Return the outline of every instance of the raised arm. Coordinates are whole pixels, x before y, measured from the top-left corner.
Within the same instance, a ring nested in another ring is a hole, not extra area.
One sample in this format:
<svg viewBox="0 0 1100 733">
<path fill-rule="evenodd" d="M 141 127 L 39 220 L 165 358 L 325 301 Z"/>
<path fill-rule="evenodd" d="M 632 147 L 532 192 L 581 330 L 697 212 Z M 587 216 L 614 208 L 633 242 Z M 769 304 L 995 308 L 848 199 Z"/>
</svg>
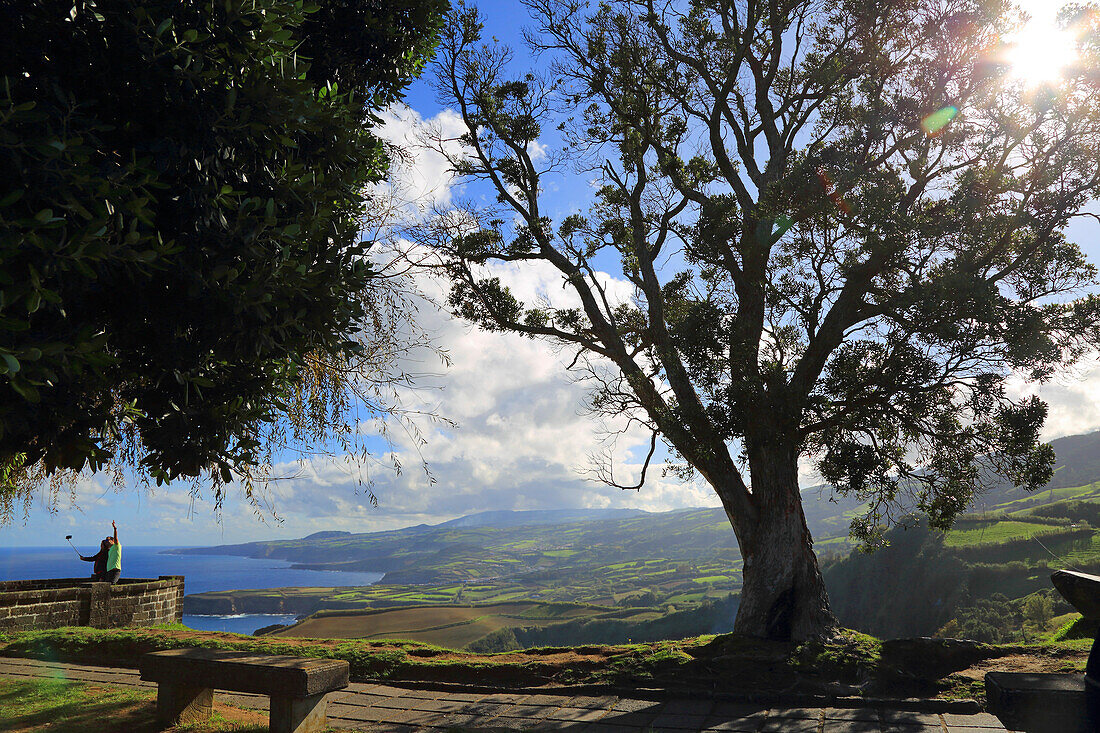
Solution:
<svg viewBox="0 0 1100 733">
<path fill-rule="evenodd" d="M 116 544 L 119 543 L 117 530 L 117 526 L 114 520 L 112 520 L 113 538 Z"/>
</svg>

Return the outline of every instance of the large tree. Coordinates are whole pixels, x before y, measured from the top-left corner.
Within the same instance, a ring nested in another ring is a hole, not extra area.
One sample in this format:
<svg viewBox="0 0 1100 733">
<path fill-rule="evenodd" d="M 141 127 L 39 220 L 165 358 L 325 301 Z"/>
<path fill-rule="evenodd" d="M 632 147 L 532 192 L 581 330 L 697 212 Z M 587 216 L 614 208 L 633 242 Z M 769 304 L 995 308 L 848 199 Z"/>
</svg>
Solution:
<svg viewBox="0 0 1100 733">
<path fill-rule="evenodd" d="M 436 248 L 453 282 L 451 301 L 460 313 L 484 325 L 571 345 L 601 383 L 592 404 L 644 424 L 713 488 L 725 508 L 744 557 L 744 582 L 735 631 L 776 638 L 804 638 L 835 626 L 803 513 L 798 483 L 799 459 L 810 458 L 835 489 L 864 497 L 871 509 L 853 524 L 854 535 L 871 545 L 898 511 L 919 510 L 937 527 L 946 528 L 983 485 L 999 476 L 1033 490 L 1049 479 L 1054 454 L 1039 438 L 1047 407 L 1035 397 L 1015 399 L 1005 383 L 1013 375 L 1040 382 L 1100 343 L 1100 299 L 1087 295 L 1097 273 L 1063 232 L 1100 190 L 1100 109 L 1088 36 L 1079 63 L 1059 82 L 1034 89 L 1014 76 L 1001 51 L 1017 19 L 1002 0 L 623 0 L 591 6 L 577 0 L 525 0 L 535 22 L 526 39 L 544 66 L 516 72 L 511 50 L 482 40 L 478 11 L 461 7 L 450 17 L 436 64 L 441 101 L 456 108 L 467 128 L 459 140 L 437 140 L 460 176 L 494 191 L 496 204 L 443 213 L 421 240 Z M 499 280 L 498 265 L 555 267 L 576 305 L 520 302 Z M 593 183 L 591 208 L 552 219 L 546 191 L 560 186 L 564 176 L 574 197 Z M 613 299 L 600 270 L 619 269 L 634 291 L 626 301 Z M 1082 8 L 1063 19 L 1084 34 L 1093 15 Z"/>
<path fill-rule="evenodd" d="M 215 485 L 262 470 L 279 446 L 353 437 L 359 429 L 347 415 L 391 357 L 387 317 L 401 314 L 368 258 L 362 233 L 371 216 L 367 187 L 385 174 L 388 154 L 371 130 L 376 111 L 396 100 L 432 53 L 447 6 L 445 0 L 205 0 L 17 0 L 0 7 L 0 289 L 0 518 L 10 517 L 13 499 L 27 499 L 44 476 L 108 468 L 135 469 L 159 482 L 204 476 Z"/>
</svg>

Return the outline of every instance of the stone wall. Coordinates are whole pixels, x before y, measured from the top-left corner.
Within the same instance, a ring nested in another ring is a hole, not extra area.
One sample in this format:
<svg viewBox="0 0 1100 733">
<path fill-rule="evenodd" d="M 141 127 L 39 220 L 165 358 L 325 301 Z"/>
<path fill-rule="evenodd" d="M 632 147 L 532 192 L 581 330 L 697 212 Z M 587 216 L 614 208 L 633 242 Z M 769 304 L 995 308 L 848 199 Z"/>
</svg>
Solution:
<svg viewBox="0 0 1100 733">
<path fill-rule="evenodd" d="M 77 578 L 70 579 L 24 580 L 0 582 L 0 631 L 17 631 L 56 628 L 63 626 L 89 626 L 99 628 L 131 626 L 148 626 L 180 622 L 182 618 L 184 590 L 184 576 L 160 576 L 159 579 L 124 579 L 114 585 Z"/>
</svg>

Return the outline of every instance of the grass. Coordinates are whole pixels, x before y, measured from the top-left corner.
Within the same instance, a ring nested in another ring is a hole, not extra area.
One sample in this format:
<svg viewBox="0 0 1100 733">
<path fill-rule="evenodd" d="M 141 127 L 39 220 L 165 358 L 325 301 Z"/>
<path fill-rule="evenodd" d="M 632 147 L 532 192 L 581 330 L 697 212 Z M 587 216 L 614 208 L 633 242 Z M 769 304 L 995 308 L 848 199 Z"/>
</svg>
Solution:
<svg viewBox="0 0 1100 733">
<path fill-rule="evenodd" d="M 1011 511 L 1016 510 L 1020 507 L 1026 507 L 1038 503 L 1039 500 L 1043 500 L 1047 503 L 1069 499 L 1082 499 L 1095 497 L 1100 494 L 1100 482 L 1081 486 L 1041 490 L 1017 499 L 996 505 L 993 509 L 1007 509 Z"/>
<path fill-rule="evenodd" d="M 963 547 L 987 544 L 1003 543 L 1007 541 L 1050 533 L 1054 529 L 1050 525 L 1018 521 L 998 521 L 992 520 L 967 529 L 954 529 L 947 533 L 944 542 L 945 546 L 952 547 Z"/>
<path fill-rule="evenodd" d="M 411 641 L 385 641 L 258 637 L 218 632 L 197 632 L 180 627 L 166 628 L 94 629 L 86 627 L 70 627 L 52 630 L 0 634 L 0 655 L 51 660 L 130 665 L 144 652 L 183 647 L 215 648 L 258 653 L 348 660 L 352 680 L 430 680 L 467 683 L 496 684 L 507 687 L 581 683 L 607 679 L 604 673 L 609 661 L 632 655 L 619 646 L 595 646 L 536 650 L 528 654 L 474 654 Z M 690 648 L 698 644 L 697 640 L 687 639 L 682 641 L 635 645 L 636 648 Z"/>
<path fill-rule="evenodd" d="M 813 641 L 806 642 L 798 647 L 789 662 L 794 667 L 808 673 L 824 674 L 841 677 L 857 677 L 873 669 L 878 665 L 881 654 L 881 641 L 869 635 L 849 630 L 843 630 L 833 639 L 827 642 Z"/>
<path fill-rule="evenodd" d="M 963 662 L 948 648 L 931 644 L 916 658 L 886 654 L 884 644 L 874 637 L 842 629 L 832 639 L 796 644 L 760 640 L 731 634 L 661 642 L 538 648 L 495 654 L 473 654 L 419 643 L 321 639 L 282 639 L 275 642 L 241 635 L 173 629 L 68 629 L 0 635 L 0 655 L 130 666 L 140 654 L 151 649 L 196 646 L 298 656 L 347 659 L 353 680 L 427 681 L 454 682 L 520 690 L 549 685 L 609 685 L 615 687 L 651 686 L 679 690 L 710 689 L 718 679 L 726 689 L 766 692 L 795 689 L 815 694 L 834 694 L 852 684 L 867 682 L 864 694 L 953 698 L 974 696 L 974 670 L 958 676 L 974 660 Z M 126 716 L 132 725 L 116 729 L 144 733 L 140 710 L 150 708 L 148 693 L 125 691 L 120 698 L 100 693 L 82 698 L 65 692 L 64 683 L 42 682 L 56 685 L 45 693 L 27 687 L 0 691 L 0 731 L 41 731 L 29 725 L 34 721 L 70 716 L 79 722 L 50 731 L 117 730 L 88 723 L 105 715 Z M 1023 662 L 1036 671 L 1070 671 L 1082 668 L 1091 641 L 1067 630 L 1053 636 L 1065 639 L 999 646 L 985 645 L 978 656 L 994 665 L 1004 656 L 1017 672 Z M 198 732 L 255 729 L 225 727 L 194 729 Z M 67 699 L 85 701 L 64 709 Z M 229 720 L 224 725 L 248 723 Z"/>
<path fill-rule="evenodd" d="M 93 730 L 102 733 L 151 733 L 158 731 L 169 733 L 267 733 L 266 714 L 241 709 L 215 702 L 215 712 L 211 719 L 202 723 L 163 728 L 155 721 L 155 692 L 89 684 L 64 680 L 14 680 L 0 679 L 0 729 L 9 733 L 27 733 L 45 731 L 52 733 L 86 733 Z"/>
</svg>

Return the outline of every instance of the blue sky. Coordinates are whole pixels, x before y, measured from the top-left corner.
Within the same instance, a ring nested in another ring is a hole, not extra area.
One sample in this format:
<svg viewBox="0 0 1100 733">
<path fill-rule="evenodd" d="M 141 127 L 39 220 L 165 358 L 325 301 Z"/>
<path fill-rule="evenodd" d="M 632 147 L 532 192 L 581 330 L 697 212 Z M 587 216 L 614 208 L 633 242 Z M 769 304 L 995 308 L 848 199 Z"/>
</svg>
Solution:
<svg viewBox="0 0 1100 733">
<path fill-rule="evenodd" d="M 270 487 L 258 510 L 243 502 L 232 486 L 221 515 L 214 515 L 209 496 L 193 501 L 185 485 L 147 491 L 130 485 L 116 490 L 107 479 L 92 477 L 77 485 L 75 506 L 63 498 L 54 514 L 41 504 L 32 505 L 29 521 L 0 529 L 0 545 L 61 545 L 68 533 L 79 546 L 91 546 L 117 519 L 122 542 L 134 545 L 200 545 L 295 537 L 322 530 L 374 531 L 424 522 L 432 523 L 474 512 L 499 509 L 625 506 L 651 510 L 718 504 L 709 490 L 701 484 L 684 484 L 651 471 L 651 483 L 640 492 L 623 492 L 586 481 L 581 472 L 611 425 L 604 425 L 581 413 L 585 389 L 572 381 L 563 365 L 570 357 L 545 344 L 508 335 L 483 333 L 425 304 L 420 323 L 450 355 L 451 367 L 443 367 L 431 352 L 417 353 L 407 366 L 428 375 L 406 405 L 427 408 L 458 422 L 457 430 L 426 422 L 420 425 L 428 441 L 421 451 L 436 481 L 428 482 L 411 439 L 398 431 L 394 438 L 405 468 L 399 477 L 381 465 L 371 469 L 380 506 L 372 508 L 358 484 L 358 475 L 342 463 L 325 460 L 279 466 L 279 474 L 297 477 Z M 1040 389 L 1052 408 L 1047 430 L 1048 438 L 1100 429 L 1100 371 L 1085 368 Z M 456 116 L 438 104 L 426 78 L 413 84 L 406 103 L 385 113 L 383 135 L 399 144 L 429 122 L 453 128 Z M 413 193 L 445 205 L 461 193 L 446 176 L 440 159 L 420 152 L 396 174 Z M 527 59 L 517 34 L 527 20 L 523 7 L 511 2 L 482 2 L 487 34 L 515 46 L 517 64 Z M 554 272 L 511 268 L 504 273 L 507 283 L 523 298 L 559 288 Z M 617 465 L 625 472 L 637 469 L 649 436 L 631 431 L 616 446 Z M 1095 262 L 1100 262 L 1100 239 L 1096 223 L 1075 226 L 1071 233 Z M 584 188 L 565 186 L 550 202 L 563 214 L 583 202 Z M 437 299 L 443 291 L 428 281 L 421 286 Z M 1020 381 L 1014 388 L 1022 394 L 1036 388 Z"/>
</svg>

